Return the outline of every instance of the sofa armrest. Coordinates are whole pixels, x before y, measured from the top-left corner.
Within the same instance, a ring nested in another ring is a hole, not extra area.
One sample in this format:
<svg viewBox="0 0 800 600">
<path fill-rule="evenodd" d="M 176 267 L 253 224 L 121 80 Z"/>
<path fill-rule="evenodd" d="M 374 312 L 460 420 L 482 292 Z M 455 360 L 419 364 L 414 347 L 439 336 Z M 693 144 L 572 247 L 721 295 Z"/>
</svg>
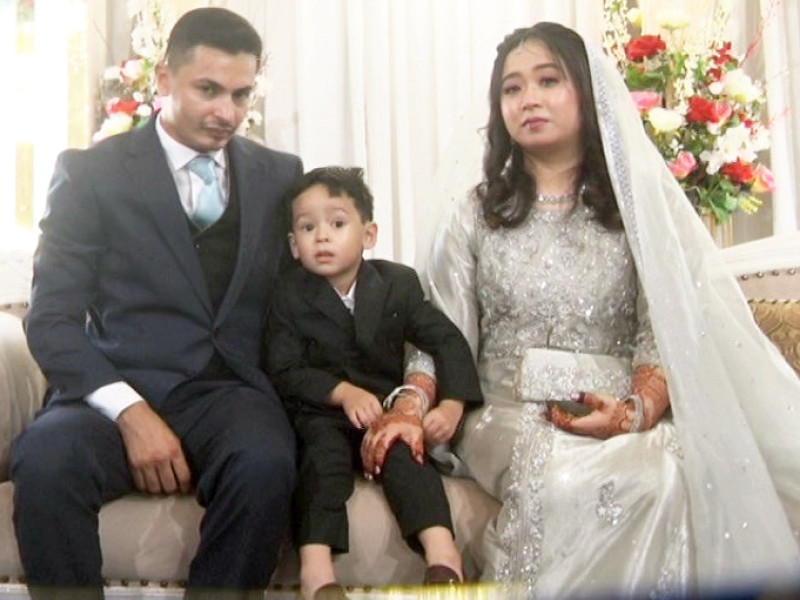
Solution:
<svg viewBox="0 0 800 600">
<path fill-rule="evenodd" d="M 20 317 L 0 311 L 0 481 L 6 481 L 8 477 L 11 443 L 16 436 L 31 420 L 41 405 L 46 385 L 45 379 L 31 355 L 28 349 Z"/>
</svg>

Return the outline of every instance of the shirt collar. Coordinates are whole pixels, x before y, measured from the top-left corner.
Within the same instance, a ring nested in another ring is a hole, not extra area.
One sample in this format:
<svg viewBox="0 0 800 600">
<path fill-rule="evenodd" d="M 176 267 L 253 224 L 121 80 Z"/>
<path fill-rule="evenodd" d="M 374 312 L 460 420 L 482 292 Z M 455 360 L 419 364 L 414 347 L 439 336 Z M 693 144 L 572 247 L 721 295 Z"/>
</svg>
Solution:
<svg viewBox="0 0 800 600">
<path fill-rule="evenodd" d="M 185 167 L 190 161 L 201 153 L 179 142 L 168 133 L 161 123 L 161 114 L 159 113 L 156 123 L 156 131 L 162 146 L 173 169 L 177 171 Z M 226 154 L 224 148 L 210 153 L 202 153 L 214 159 L 218 167 L 226 169 Z"/>
<path fill-rule="evenodd" d="M 346 294 L 341 294 L 338 289 L 334 286 L 332 286 L 340 298 L 351 313 L 355 312 L 354 311 L 355 303 L 355 291 L 357 280 L 354 280 L 350 288 Z"/>
</svg>

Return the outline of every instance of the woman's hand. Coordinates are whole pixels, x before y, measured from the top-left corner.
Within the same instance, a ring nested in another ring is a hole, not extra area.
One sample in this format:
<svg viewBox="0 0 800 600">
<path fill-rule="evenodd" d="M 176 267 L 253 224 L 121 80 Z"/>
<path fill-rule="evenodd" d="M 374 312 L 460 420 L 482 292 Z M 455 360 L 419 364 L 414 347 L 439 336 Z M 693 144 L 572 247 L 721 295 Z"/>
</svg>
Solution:
<svg viewBox="0 0 800 600">
<path fill-rule="evenodd" d="M 392 411 L 385 414 L 369 428 L 362 441 L 361 448 L 362 461 L 365 474 L 368 478 L 379 475 L 389 450 L 393 444 L 399 441 L 408 445 L 415 460 L 420 464 L 424 463 L 423 427 L 418 408 L 412 400 L 404 398 L 399 398 L 395 401 Z"/>
<path fill-rule="evenodd" d="M 548 404 L 548 419 L 559 428 L 572 433 L 603 439 L 617 435 L 630 432 L 635 414 L 635 408 L 631 403 L 619 401 L 616 397 L 605 394 L 581 393 L 576 401 L 584 404 L 593 409 L 590 413 L 584 416 L 577 416 L 569 414 L 554 403 Z"/>
<path fill-rule="evenodd" d="M 431 410 L 423 419 L 423 424 L 426 446 L 431 447 L 450 441 L 455 433 L 464 411 L 464 405 L 461 401 L 449 399 L 444 399 L 439 402 L 438 406 Z"/>
</svg>

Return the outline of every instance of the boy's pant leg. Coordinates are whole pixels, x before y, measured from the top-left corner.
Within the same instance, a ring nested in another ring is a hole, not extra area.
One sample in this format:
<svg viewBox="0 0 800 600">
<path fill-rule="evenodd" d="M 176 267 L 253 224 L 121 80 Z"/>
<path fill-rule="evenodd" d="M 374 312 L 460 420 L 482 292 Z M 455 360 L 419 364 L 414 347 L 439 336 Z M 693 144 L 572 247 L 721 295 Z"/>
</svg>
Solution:
<svg viewBox="0 0 800 600">
<path fill-rule="evenodd" d="M 419 465 L 413 458 L 409 448 L 404 442 L 396 442 L 387 455 L 382 472 L 381 480 L 386 498 L 396 518 L 404 538 L 412 549 L 422 553 L 422 548 L 417 538 L 418 533 L 432 526 L 442 526 L 453 532 L 449 503 L 445 494 L 440 472 L 427 460 L 424 465 Z"/>
<path fill-rule="evenodd" d="M 353 428 L 342 413 L 332 415 L 304 414 L 297 417 L 295 425 L 300 442 L 300 459 L 299 478 L 294 504 L 295 543 L 298 547 L 311 543 L 329 545 L 335 554 L 349 551 L 349 534 L 346 502 L 353 492 L 354 484 L 355 455 L 362 433 Z"/>
</svg>

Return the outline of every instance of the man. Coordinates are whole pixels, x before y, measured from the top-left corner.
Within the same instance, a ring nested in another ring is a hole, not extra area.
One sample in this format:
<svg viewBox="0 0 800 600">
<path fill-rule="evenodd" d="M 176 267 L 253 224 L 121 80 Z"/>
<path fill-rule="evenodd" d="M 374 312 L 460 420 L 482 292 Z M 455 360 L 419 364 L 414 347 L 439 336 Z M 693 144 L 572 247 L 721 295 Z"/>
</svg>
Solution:
<svg viewBox="0 0 800 600">
<path fill-rule="evenodd" d="M 157 67 L 158 91 L 165 96 L 164 108 L 146 127 L 109 139 L 90 150 L 66 150 L 57 161 L 35 261 L 32 303 L 25 322 L 30 348 L 49 381 L 48 405 L 17 441 L 12 467 L 15 486 L 15 525 L 26 576 L 35 599 L 75 592 L 87 597 L 103 597 L 97 515 L 102 504 L 134 490 L 152 494 L 193 492 L 206 509 L 198 551 L 190 567 L 188 595 L 242 595 L 265 587 L 276 564 L 295 478 L 294 437 L 283 407 L 260 366 L 263 321 L 286 238 L 281 235 L 279 196 L 303 172 L 299 158 L 271 151 L 233 134 L 246 114 L 262 50 L 259 34 L 240 16 L 221 8 L 202 8 L 184 14 L 171 31 L 165 62 Z"/>
</svg>

